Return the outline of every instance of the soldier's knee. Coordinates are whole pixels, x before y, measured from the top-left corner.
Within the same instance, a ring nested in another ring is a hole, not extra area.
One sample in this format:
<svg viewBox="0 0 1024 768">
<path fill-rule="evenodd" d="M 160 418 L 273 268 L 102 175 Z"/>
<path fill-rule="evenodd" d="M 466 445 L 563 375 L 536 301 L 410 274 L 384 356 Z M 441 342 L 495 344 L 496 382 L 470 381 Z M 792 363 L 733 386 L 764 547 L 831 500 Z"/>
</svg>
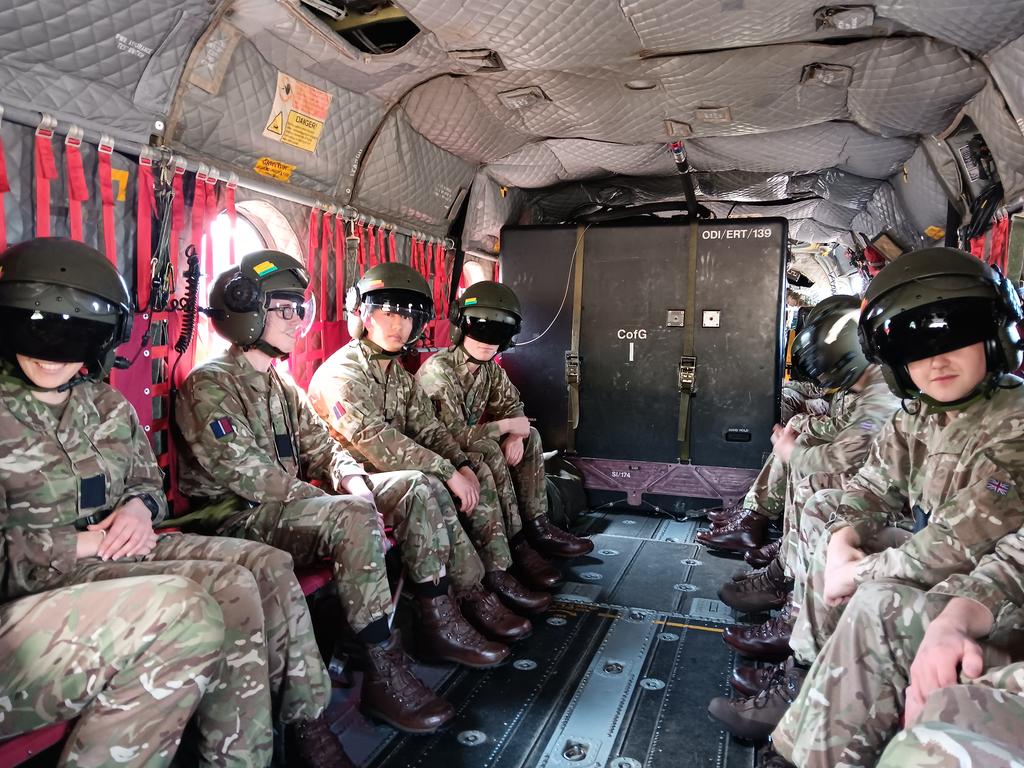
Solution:
<svg viewBox="0 0 1024 768">
<path fill-rule="evenodd" d="M 161 623 L 172 626 L 179 622 L 188 627 L 203 627 L 203 632 L 194 632 L 190 642 L 190 653 L 198 654 L 207 651 L 212 651 L 222 647 L 225 636 L 225 620 L 221 607 L 213 596 L 199 584 L 187 578 L 174 576 L 164 585 L 167 592 L 166 606 L 171 610 L 171 616 L 161 609 Z"/>
<path fill-rule="evenodd" d="M 542 448 L 542 440 L 539 431 L 534 427 L 530 427 L 530 433 L 526 443 L 527 449 L 534 449 L 540 451 Z"/>
<path fill-rule="evenodd" d="M 498 442 L 492 439 L 486 438 L 481 438 L 474 441 L 470 447 L 471 451 L 481 454 L 487 462 L 496 459 L 503 459 L 503 452 Z"/>
</svg>

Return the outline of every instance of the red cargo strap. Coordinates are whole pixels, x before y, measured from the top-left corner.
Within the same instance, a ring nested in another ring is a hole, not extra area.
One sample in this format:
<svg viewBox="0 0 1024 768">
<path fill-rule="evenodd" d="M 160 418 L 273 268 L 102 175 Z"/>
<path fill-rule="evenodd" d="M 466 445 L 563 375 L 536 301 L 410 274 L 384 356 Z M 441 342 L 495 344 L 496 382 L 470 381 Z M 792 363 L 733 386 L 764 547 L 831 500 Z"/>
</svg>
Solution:
<svg viewBox="0 0 1024 768">
<path fill-rule="evenodd" d="M 236 238 L 237 212 L 235 199 L 238 180 L 236 174 L 231 174 L 228 179 L 225 190 L 225 207 L 229 222 L 229 262 L 233 267 L 236 262 Z"/>
<path fill-rule="evenodd" d="M 377 265 L 376 250 L 376 236 L 373 224 L 371 221 L 367 227 L 366 231 L 368 252 L 367 261 L 368 268 L 372 268 Z"/>
<path fill-rule="evenodd" d="M 56 121 L 48 115 L 44 115 L 42 121 L 35 132 L 34 159 L 34 172 L 36 184 L 36 237 L 49 237 L 51 233 L 50 218 L 50 183 L 57 179 L 58 175 L 52 145 L 52 140 Z"/>
<path fill-rule="evenodd" d="M 65 141 L 65 155 L 68 183 L 69 223 L 71 238 L 83 242 L 82 203 L 88 200 L 89 196 L 80 149 L 82 141 L 82 133 L 80 129 L 73 127 L 68 132 Z"/>
<path fill-rule="evenodd" d="M 5 205 L 5 194 L 11 191 L 6 167 L 5 152 L 2 135 L 0 135 L 0 253 L 6 250 L 7 246 Z M 0 106 L 0 121 L 3 115 L 2 106 Z"/>
<path fill-rule="evenodd" d="M 322 215 L 322 225 L 320 259 L 320 295 L 323 305 L 322 323 L 327 321 L 327 305 L 328 295 L 327 291 L 330 254 L 333 237 L 332 214 L 329 210 Z M 322 353 L 319 359 L 323 359 Z"/>
<path fill-rule="evenodd" d="M 385 244 L 384 229 L 382 225 L 377 227 L 377 249 L 378 263 L 386 263 L 388 260 Z"/>
<path fill-rule="evenodd" d="M 396 237 L 395 233 L 393 230 L 388 233 L 388 242 L 390 254 L 390 259 L 393 263 L 398 260 Z"/>
<path fill-rule="evenodd" d="M 152 224 L 155 207 L 154 189 L 153 158 L 148 149 L 144 147 L 140 154 L 137 178 L 136 257 L 137 302 L 139 312 L 148 307 L 150 301 L 152 274 Z"/>
<path fill-rule="evenodd" d="M 366 234 L 362 222 L 357 220 L 355 223 L 355 232 L 358 239 L 357 254 L 358 269 L 360 279 L 362 278 L 367 268 L 366 257 Z"/>
<path fill-rule="evenodd" d="M 335 217 L 335 241 L 336 251 L 335 274 L 335 320 L 340 323 L 343 319 L 345 288 L 345 266 L 347 255 L 347 241 L 345 231 L 345 220 L 339 212 Z"/>
<path fill-rule="evenodd" d="M 181 251 L 181 238 L 185 225 L 185 207 L 183 181 L 186 167 L 184 161 L 179 157 L 176 161 L 172 183 L 172 207 L 170 240 L 171 258 L 176 284 L 181 273 L 179 262 Z"/>
<path fill-rule="evenodd" d="M 218 214 L 218 198 L 217 185 L 219 180 L 215 170 L 211 168 L 205 180 L 205 201 L 206 205 L 203 234 L 206 240 L 206 247 L 208 270 L 209 275 L 213 276 L 214 245 L 212 235 L 212 227 Z"/>
<path fill-rule="evenodd" d="M 200 257 L 205 256 L 202 271 L 209 279 L 212 268 L 212 256 L 204 244 L 204 237 L 206 226 L 206 190 L 207 170 L 205 166 L 200 166 L 196 173 L 195 180 L 193 201 L 191 211 L 192 218 L 191 223 L 192 232 L 191 237 L 192 243 Z"/>
<path fill-rule="evenodd" d="M 500 263 L 496 261 L 493 263 L 492 276 L 492 280 L 495 282 L 500 282 Z"/>
<path fill-rule="evenodd" d="M 445 255 L 445 251 L 442 245 L 439 243 L 435 245 L 434 278 L 435 303 L 438 318 L 443 318 L 447 316 L 447 310 L 445 306 L 446 297 L 444 288 L 446 268 Z"/>
<path fill-rule="evenodd" d="M 112 176 L 112 154 L 114 147 L 113 139 L 102 135 L 97 150 L 99 184 L 102 208 L 102 216 L 104 247 L 107 259 L 116 268 L 117 266 L 117 253 L 114 210 L 115 200 Z"/>
<path fill-rule="evenodd" d="M 313 207 L 310 211 L 308 240 L 307 247 L 307 269 L 312 277 L 314 270 L 316 255 L 319 249 L 319 236 L 320 232 L 319 217 L 319 209 Z"/>
</svg>

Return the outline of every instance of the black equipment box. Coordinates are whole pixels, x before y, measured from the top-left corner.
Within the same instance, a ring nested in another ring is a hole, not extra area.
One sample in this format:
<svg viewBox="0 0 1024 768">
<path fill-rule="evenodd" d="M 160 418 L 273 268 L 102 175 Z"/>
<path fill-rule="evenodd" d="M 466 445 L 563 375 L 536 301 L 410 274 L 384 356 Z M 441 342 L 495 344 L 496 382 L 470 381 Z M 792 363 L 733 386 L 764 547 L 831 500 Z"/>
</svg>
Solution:
<svg viewBox="0 0 1024 768">
<path fill-rule="evenodd" d="M 778 218 L 718 221 L 602 224 L 586 226 L 505 227 L 502 234 L 502 279 L 515 290 L 523 305 L 524 321 L 517 346 L 503 354 L 503 365 L 521 392 L 529 415 L 536 417 L 546 450 L 572 448 L 582 457 L 659 462 L 689 461 L 696 465 L 759 469 L 770 446 L 769 434 L 778 417 L 779 390 L 784 353 L 783 298 L 788 222 Z M 570 385 L 578 365 L 578 428 L 570 431 Z M 680 443 L 680 408 L 688 409 L 684 443 Z M 572 347 L 574 311 L 579 313 L 576 356 Z M 692 378 L 693 395 L 680 398 Z M 581 278 L 582 292 L 576 302 L 576 284 Z"/>
</svg>

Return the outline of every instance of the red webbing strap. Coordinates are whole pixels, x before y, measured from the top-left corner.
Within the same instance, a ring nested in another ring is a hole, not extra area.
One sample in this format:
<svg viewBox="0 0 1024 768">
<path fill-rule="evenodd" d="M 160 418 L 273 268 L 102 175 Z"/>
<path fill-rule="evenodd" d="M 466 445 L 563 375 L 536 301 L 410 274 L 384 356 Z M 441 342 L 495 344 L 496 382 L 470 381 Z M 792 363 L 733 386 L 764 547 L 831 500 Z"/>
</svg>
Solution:
<svg viewBox="0 0 1024 768">
<path fill-rule="evenodd" d="M 148 149 L 144 147 L 140 153 L 137 177 L 136 258 L 137 301 L 140 312 L 149 306 L 152 276 L 152 225 L 155 208 L 153 158 Z"/>
<path fill-rule="evenodd" d="M 394 262 L 398 260 L 396 236 L 395 232 L 393 230 L 388 233 L 388 242 L 390 253 L 390 261 Z"/>
<path fill-rule="evenodd" d="M 236 201 L 237 177 L 234 173 L 230 175 L 227 181 L 225 189 L 225 207 L 229 222 L 229 262 L 233 267 L 236 262 L 236 234 L 237 216 Z"/>
<path fill-rule="evenodd" d="M 106 136 L 102 136 L 97 148 L 98 170 L 98 177 L 101 201 L 103 234 L 105 255 L 111 264 L 117 267 L 117 252 L 114 209 L 115 201 L 112 176 L 112 154 L 114 147 L 114 141 Z"/>
<path fill-rule="evenodd" d="M 385 246 L 384 230 L 383 226 L 378 226 L 377 231 L 377 251 L 378 263 L 386 263 L 388 259 Z"/>
<path fill-rule="evenodd" d="M 172 196 L 170 244 L 172 268 L 177 282 L 183 271 L 180 268 L 179 261 L 181 253 L 181 239 L 185 224 L 186 216 L 184 194 L 184 182 L 185 166 L 184 161 L 178 159 L 176 163 L 172 180 Z"/>
<path fill-rule="evenodd" d="M 343 320 L 345 289 L 345 266 L 347 254 L 347 241 L 345 231 L 345 220 L 339 212 L 335 217 L 335 241 L 336 251 L 335 274 L 335 321 L 339 322 Z"/>
<path fill-rule="evenodd" d="M 446 317 L 444 282 L 445 274 L 445 252 L 442 245 L 439 243 L 435 245 L 434 270 L 435 307 L 437 308 L 437 315 L 440 319 Z"/>
<path fill-rule="evenodd" d="M 493 263 L 492 276 L 492 280 L 495 282 L 500 282 L 500 263 L 496 261 Z"/>
<path fill-rule="evenodd" d="M 207 171 L 205 166 L 200 166 L 196 173 L 195 180 L 193 200 L 191 211 L 191 244 L 195 247 L 198 254 L 203 258 L 205 249 L 203 240 L 206 227 L 206 189 Z M 211 278 L 212 266 L 212 254 L 206 253 L 202 268 L 203 273 L 207 278 Z"/>
<path fill-rule="evenodd" d="M 332 214 L 328 211 L 322 215 L 322 225 L 320 259 L 320 296 L 324 306 L 321 322 L 327 322 L 326 314 L 328 277 L 331 247 L 333 239 Z M 323 345 L 321 345 L 319 359 L 324 359 Z"/>
<path fill-rule="evenodd" d="M 367 267 L 366 258 L 367 260 L 366 245 L 366 234 L 362 222 L 357 220 L 355 223 L 355 233 L 358 239 L 357 257 L 359 276 L 361 279 L 365 273 Z"/>
<path fill-rule="evenodd" d="M 215 170 L 211 168 L 206 178 L 205 185 L 205 200 L 206 206 L 203 235 L 206 240 L 207 261 L 209 266 L 208 274 L 213 275 L 213 255 L 214 245 L 212 235 L 212 227 L 218 213 L 218 196 L 217 185 L 219 180 Z"/>
<path fill-rule="evenodd" d="M 11 189 L 8 177 L 5 156 L 5 150 L 2 135 L 0 135 L 0 253 L 6 250 L 7 246 L 5 202 L 5 196 Z M 2 119 L 2 107 L 0 107 L 0 119 Z"/>
<path fill-rule="evenodd" d="M 368 267 L 371 268 L 377 265 L 376 248 L 376 236 L 372 221 L 366 228 L 368 247 Z"/>
<path fill-rule="evenodd" d="M 71 238 L 83 242 L 82 203 L 88 200 L 89 196 L 80 149 L 82 141 L 82 133 L 80 129 L 73 127 L 68 132 L 65 141 L 65 156 L 68 184 L 69 224 Z"/>
<path fill-rule="evenodd" d="M 307 248 L 307 269 L 311 275 L 313 274 L 316 255 L 319 249 L 319 235 L 320 231 L 319 218 L 319 211 L 316 207 L 310 209 L 309 230 Z"/>
<path fill-rule="evenodd" d="M 417 236 L 413 234 L 410 240 L 410 266 L 420 274 L 422 274 L 422 270 L 419 261 L 419 241 Z"/>
<path fill-rule="evenodd" d="M 51 233 L 50 216 L 50 183 L 58 178 L 58 174 L 52 146 L 52 140 L 54 133 L 55 121 L 50 116 L 44 116 L 35 133 L 34 158 L 34 171 L 36 186 L 36 237 L 49 237 Z"/>
</svg>

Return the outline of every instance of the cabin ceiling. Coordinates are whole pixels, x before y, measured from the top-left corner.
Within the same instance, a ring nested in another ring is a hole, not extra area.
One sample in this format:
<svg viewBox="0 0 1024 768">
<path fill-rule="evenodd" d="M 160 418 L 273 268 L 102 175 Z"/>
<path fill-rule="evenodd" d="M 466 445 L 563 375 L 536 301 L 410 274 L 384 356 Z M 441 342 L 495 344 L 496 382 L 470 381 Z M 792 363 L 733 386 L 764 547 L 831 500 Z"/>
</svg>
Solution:
<svg viewBox="0 0 1024 768">
<path fill-rule="evenodd" d="M 497 252 L 503 223 L 561 221 L 586 207 L 680 200 L 683 192 L 666 142 L 683 139 L 700 199 L 718 216 L 786 215 L 796 240 L 853 242 L 853 235 L 893 231 L 909 246 L 929 242 L 924 230 L 945 225 L 946 201 L 958 184 L 945 147 L 933 139 L 966 113 L 987 138 L 1010 200 L 1024 194 L 1024 19 L 1021 0 L 894 0 L 835 6 L 830 27 L 821 0 L 406 0 L 397 3 L 423 31 L 399 50 L 378 56 L 359 51 L 297 0 L 183 1 L 170 5 L 144 0 L 87 0 L 73 4 L 41 0 L 14 0 L 0 11 L 0 105 L 54 114 L 62 120 L 144 143 L 153 135 L 175 148 L 246 177 L 266 158 L 295 167 L 288 184 L 335 205 L 346 205 L 433 235 L 447 235 L 463 194 L 470 198 L 463 240 L 477 250 Z M 314 86 L 332 98 L 315 152 L 266 138 L 280 72 Z M 501 68 L 487 70 L 482 51 L 495 53 Z"/>
</svg>

